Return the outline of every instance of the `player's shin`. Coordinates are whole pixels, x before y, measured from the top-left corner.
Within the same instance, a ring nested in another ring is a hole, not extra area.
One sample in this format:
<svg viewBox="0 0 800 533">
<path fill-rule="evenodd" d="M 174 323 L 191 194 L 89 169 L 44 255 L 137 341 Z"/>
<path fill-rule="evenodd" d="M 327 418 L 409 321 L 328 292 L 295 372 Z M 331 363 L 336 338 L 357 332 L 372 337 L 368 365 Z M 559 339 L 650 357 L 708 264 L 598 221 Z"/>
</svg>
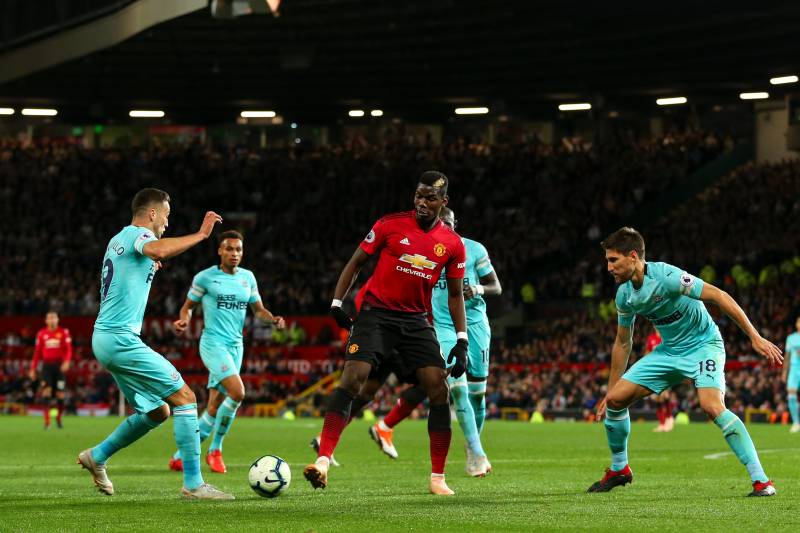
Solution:
<svg viewBox="0 0 800 533">
<path fill-rule="evenodd" d="M 330 396 L 320 439 L 320 443 L 318 457 L 325 457 L 329 458 L 335 449 L 342 433 L 349 421 L 351 409 L 354 397 L 350 392 L 338 386 Z"/>
<path fill-rule="evenodd" d="M 605 426 L 609 447 L 612 455 L 611 470 L 616 471 L 620 471 L 628 464 L 627 443 L 631 428 L 629 412 L 627 408 L 616 410 L 608 407 L 606 410 Z"/>
<path fill-rule="evenodd" d="M 469 399 L 474 413 L 476 427 L 479 435 L 481 433 L 484 425 L 485 417 L 485 411 L 486 407 L 485 398 L 487 384 L 485 380 L 478 382 L 468 382 Z"/>
<path fill-rule="evenodd" d="M 173 411 L 174 435 L 183 462 L 184 488 L 192 490 L 204 483 L 200 470 L 200 440 L 196 404 L 192 403 L 175 407 Z"/>
<path fill-rule="evenodd" d="M 92 459 L 99 464 L 103 464 L 116 452 L 134 442 L 159 425 L 161 423 L 154 421 L 146 415 L 141 413 L 135 413 L 126 419 L 104 440 L 92 449 Z"/>
<path fill-rule="evenodd" d="M 725 439 L 732 450 L 739 460 L 746 468 L 752 481 L 765 482 L 769 481 L 761 465 L 752 440 L 743 422 L 733 413 L 727 409 L 713 421 L 722 431 Z"/>
<path fill-rule="evenodd" d="M 428 428 L 430 443 L 430 452 L 431 458 L 432 474 L 437 475 L 443 475 L 451 441 L 451 426 L 450 407 L 446 402 L 445 404 L 430 405 L 428 424 Z"/>
<path fill-rule="evenodd" d="M 227 397 L 220 406 L 217 412 L 214 428 L 214 436 L 211 444 L 208 450 L 222 450 L 222 445 L 224 438 L 232 425 L 239 407 L 241 403 Z M 202 442 L 202 434 L 201 439 Z"/>
<path fill-rule="evenodd" d="M 793 424 L 800 424 L 800 409 L 798 403 L 798 396 L 796 391 L 788 394 L 788 408 L 790 413 L 791 419 Z"/>
<path fill-rule="evenodd" d="M 387 431 L 393 428 L 412 413 L 417 406 L 427 397 L 421 387 L 410 387 L 403 391 L 392 409 L 380 423 L 386 426 L 381 428 Z"/>
<path fill-rule="evenodd" d="M 478 430 L 475 421 L 475 417 L 472 405 L 468 396 L 466 380 L 458 380 L 451 384 L 450 392 L 455 408 L 457 418 L 467 444 L 474 455 L 480 457 L 486 455 L 482 447 Z"/>
<path fill-rule="evenodd" d="M 201 443 L 205 441 L 212 432 L 215 424 L 215 416 L 211 416 L 207 409 L 198 420 L 200 441 Z M 177 460 L 181 458 L 179 449 L 173 455 L 173 459 Z"/>
</svg>

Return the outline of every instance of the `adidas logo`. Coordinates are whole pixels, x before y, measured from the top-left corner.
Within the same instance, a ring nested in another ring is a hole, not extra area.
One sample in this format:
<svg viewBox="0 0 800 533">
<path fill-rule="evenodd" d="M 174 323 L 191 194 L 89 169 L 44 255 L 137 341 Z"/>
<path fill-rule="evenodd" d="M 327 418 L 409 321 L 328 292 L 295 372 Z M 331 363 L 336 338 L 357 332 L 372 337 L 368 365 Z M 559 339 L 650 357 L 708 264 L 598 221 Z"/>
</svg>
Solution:
<svg viewBox="0 0 800 533">
<path fill-rule="evenodd" d="M 400 242 L 400 244 L 409 245 L 410 245 L 410 243 L 407 237 L 404 237 Z"/>
</svg>

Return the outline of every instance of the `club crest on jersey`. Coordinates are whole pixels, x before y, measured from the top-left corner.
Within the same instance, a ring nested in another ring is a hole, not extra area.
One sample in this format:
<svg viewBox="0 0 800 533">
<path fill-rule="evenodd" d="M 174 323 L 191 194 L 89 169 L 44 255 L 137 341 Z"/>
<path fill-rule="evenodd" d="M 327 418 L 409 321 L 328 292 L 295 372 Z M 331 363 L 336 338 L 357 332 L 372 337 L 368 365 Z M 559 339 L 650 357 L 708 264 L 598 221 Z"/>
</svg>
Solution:
<svg viewBox="0 0 800 533">
<path fill-rule="evenodd" d="M 653 301 L 657 303 L 662 301 L 663 299 L 664 298 L 660 295 L 657 294 L 653 296 Z"/>
<path fill-rule="evenodd" d="M 364 240 L 365 242 L 370 243 L 374 242 L 375 238 L 375 234 L 374 230 L 370 230 L 370 231 L 366 236 Z"/>
<path fill-rule="evenodd" d="M 249 286 L 249 284 L 247 280 L 242 280 L 241 285 L 243 286 L 241 287 L 248 288 Z"/>
<path fill-rule="evenodd" d="M 691 289 L 694 284 L 695 278 L 691 275 L 684 271 L 680 276 L 680 282 L 681 286 L 680 289 L 681 294 L 686 295 L 690 293 Z"/>
<path fill-rule="evenodd" d="M 445 254 L 447 250 L 444 244 L 440 243 L 435 244 L 433 250 L 437 257 L 441 257 Z"/>
<path fill-rule="evenodd" d="M 348 349 L 348 351 L 351 355 L 352 354 L 356 353 L 359 349 L 359 345 L 357 344 L 351 344 Z"/>
<path fill-rule="evenodd" d="M 409 264 L 413 267 L 420 270 L 427 269 L 433 269 L 438 265 L 435 262 L 428 260 L 426 256 L 424 256 L 417 254 L 412 255 L 410 254 L 404 254 L 398 259 L 401 261 Z"/>
</svg>

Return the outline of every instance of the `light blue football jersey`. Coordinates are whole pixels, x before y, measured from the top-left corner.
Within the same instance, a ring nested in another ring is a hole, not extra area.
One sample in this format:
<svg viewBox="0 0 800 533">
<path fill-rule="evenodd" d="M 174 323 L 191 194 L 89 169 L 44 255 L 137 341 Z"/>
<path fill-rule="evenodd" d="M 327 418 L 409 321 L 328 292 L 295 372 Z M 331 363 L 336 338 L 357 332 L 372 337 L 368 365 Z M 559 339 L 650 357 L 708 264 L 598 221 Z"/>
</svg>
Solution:
<svg viewBox="0 0 800 533">
<path fill-rule="evenodd" d="M 94 328 L 99 331 L 132 333 L 136 335 L 140 334 L 145 310 L 152 282 L 156 272 L 155 262 L 143 254 L 144 244 L 157 240 L 151 229 L 130 225 L 124 228 L 110 240 L 103 260 L 100 290 L 100 304 L 99 313 Z"/>
<path fill-rule="evenodd" d="M 653 323 L 662 338 L 663 349 L 669 354 L 675 356 L 687 355 L 699 346 L 713 340 L 721 340 L 720 332 L 703 303 L 699 299 L 704 285 L 703 281 L 674 266 L 660 262 L 647 262 L 642 286 L 638 289 L 634 289 L 632 281 L 625 282 L 617 288 L 616 303 L 619 324 L 626 327 L 631 327 L 637 314 L 642 315 Z"/>
<path fill-rule="evenodd" d="M 785 353 L 791 357 L 790 362 L 790 370 L 793 371 L 800 372 L 800 333 L 795 332 L 787 336 L 785 348 Z"/>
<path fill-rule="evenodd" d="M 201 302 L 204 316 L 204 329 L 202 334 L 204 338 L 227 344 L 241 344 L 243 340 L 242 332 L 248 305 L 259 301 L 260 297 L 255 276 L 251 271 L 240 267 L 232 274 L 225 273 L 220 266 L 213 266 L 198 273 L 194 278 L 187 297 L 194 302 Z"/>
<path fill-rule="evenodd" d="M 483 245 L 476 241 L 462 237 L 466 252 L 466 262 L 464 280 L 464 286 L 479 284 L 480 278 L 492 272 L 493 268 L 487 251 Z M 432 292 L 432 307 L 434 318 L 434 326 L 439 327 L 455 328 L 449 311 L 447 283 L 445 273 L 443 270 L 440 277 Z M 486 303 L 482 296 L 478 296 L 465 301 L 467 324 L 471 324 L 487 320 L 486 311 Z"/>
</svg>

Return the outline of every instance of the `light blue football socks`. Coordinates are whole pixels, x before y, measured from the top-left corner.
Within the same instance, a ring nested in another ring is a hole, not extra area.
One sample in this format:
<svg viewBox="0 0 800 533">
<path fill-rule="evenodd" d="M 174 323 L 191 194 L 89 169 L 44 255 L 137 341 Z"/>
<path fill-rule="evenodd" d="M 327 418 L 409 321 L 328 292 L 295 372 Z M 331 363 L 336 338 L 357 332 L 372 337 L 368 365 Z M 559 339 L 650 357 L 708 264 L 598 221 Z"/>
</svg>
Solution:
<svg viewBox="0 0 800 533">
<path fill-rule="evenodd" d="M 214 426 L 214 436 L 208 450 L 222 450 L 222 444 L 225 437 L 234 421 L 240 403 L 227 396 L 218 410 Z"/>
<path fill-rule="evenodd" d="M 469 398 L 466 383 L 462 381 L 457 381 L 451 385 L 451 394 L 455 408 L 457 418 L 470 451 L 476 456 L 480 457 L 486 455 L 482 447 L 479 431 L 478 431 L 472 405 Z"/>
<path fill-rule="evenodd" d="M 145 414 L 136 413 L 125 419 L 105 440 L 91 450 L 93 460 L 99 464 L 103 464 L 115 453 L 121 449 L 126 447 L 140 438 L 159 425 L 159 423 L 152 420 Z"/>
<path fill-rule="evenodd" d="M 174 435 L 183 463 L 184 487 L 191 491 L 204 483 L 200 470 L 200 443 L 196 404 L 192 403 L 173 408 Z"/>
<path fill-rule="evenodd" d="M 606 414 L 604 423 L 607 436 L 608 444 L 612 454 L 611 471 L 620 471 L 628 464 L 627 443 L 631 428 L 629 412 L 627 408 L 617 410 L 606 407 Z"/>
<path fill-rule="evenodd" d="M 201 443 L 206 440 L 213 430 L 215 422 L 215 417 L 209 414 L 207 409 L 199 419 L 198 423 L 199 427 L 199 434 Z M 179 450 L 174 453 L 173 458 L 176 459 L 181 459 L 180 452 Z"/>
<path fill-rule="evenodd" d="M 796 392 L 789 394 L 788 401 L 788 408 L 790 413 L 791 419 L 793 424 L 800 424 L 800 413 L 798 403 L 798 397 Z"/>
<path fill-rule="evenodd" d="M 469 399 L 474 413 L 477 430 L 479 435 L 481 433 L 484 425 L 486 406 L 485 399 L 487 383 L 485 380 L 480 382 L 468 382 Z"/>
<path fill-rule="evenodd" d="M 770 480 L 766 475 L 761 465 L 752 440 L 743 422 L 731 411 L 727 409 L 713 421 L 722 431 L 724 437 L 730 447 L 742 464 L 746 467 L 752 481 L 766 482 Z"/>
</svg>

